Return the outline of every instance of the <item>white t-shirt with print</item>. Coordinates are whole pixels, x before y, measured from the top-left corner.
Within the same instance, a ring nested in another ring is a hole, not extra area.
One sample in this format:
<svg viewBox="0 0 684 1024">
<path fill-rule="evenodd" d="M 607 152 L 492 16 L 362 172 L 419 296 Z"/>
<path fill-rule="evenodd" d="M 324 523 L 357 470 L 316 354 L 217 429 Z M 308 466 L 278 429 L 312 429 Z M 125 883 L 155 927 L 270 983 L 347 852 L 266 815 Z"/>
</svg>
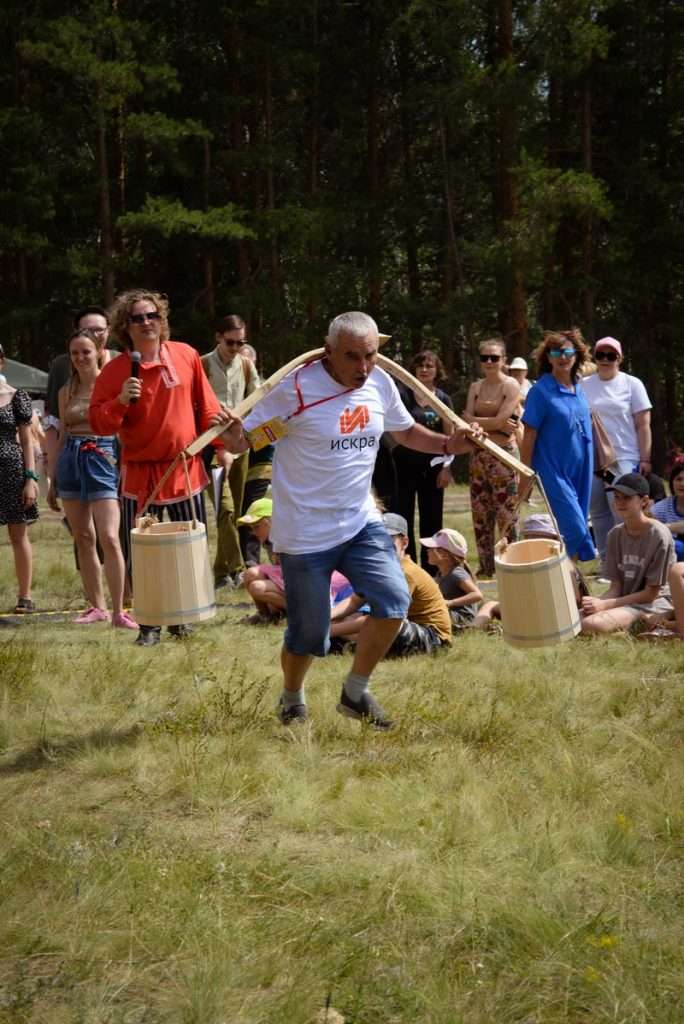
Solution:
<svg viewBox="0 0 684 1024">
<path fill-rule="evenodd" d="M 245 430 L 249 430 L 275 417 L 287 421 L 288 434 L 277 442 L 273 467 L 273 511 L 271 538 L 275 551 L 296 554 L 327 550 L 350 539 L 370 521 L 381 518 L 370 492 L 372 474 L 382 432 L 407 430 L 415 423 L 403 404 L 393 380 L 380 368 L 374 368 L 363 386 L 350 391 L 334 380 L 318 360 L 290 375 L 259 403 L 244 421 Z M 300 404 L 295 384 L 296 376 L 304 405 L 329 399 L 294 416 Z"/>
<path fill-rule="evenodd" d="M 631 460 L 636 465 L 641 461 L 637 435 L 633 416 L 638 413 L 653 408 L 643 383 L 637 378 L 620 370 L 615 377 L 604 382 L 597 372 L 582 380 L 582 387 L 592 410 L 599 414 L 619 460 Z"/>
</svg>

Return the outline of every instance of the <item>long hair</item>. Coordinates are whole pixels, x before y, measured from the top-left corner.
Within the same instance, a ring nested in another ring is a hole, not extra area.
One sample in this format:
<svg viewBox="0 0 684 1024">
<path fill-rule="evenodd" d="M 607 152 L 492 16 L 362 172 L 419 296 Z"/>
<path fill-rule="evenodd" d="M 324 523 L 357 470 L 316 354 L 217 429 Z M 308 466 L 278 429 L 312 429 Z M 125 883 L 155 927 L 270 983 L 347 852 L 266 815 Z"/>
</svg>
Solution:
<svg viewBox="0 0 684 1024">
<path fill-rule="evenodd" d="M 105 360 L 105 343 L 101 337 L 89 329 L 77 329 L 72 332 L 68 339 L 66 347 L 67 352 L 70 356 L 70 347 L 71 343 L 74 339 L 82 337 L 92 341 L 96 349 L 98 370 L 101 370 Z M 72 397 L 80 380 L 78 372 L 73 362 L 70 357 L 70 364 L 71 374 L 69 380 L 68 396 Z"/>
<path fill-rule="evenodd" d="M 168 319 L 169 311 L 169 304 L 166 296 L 159 293 L 142 289 L 133 289 L 120 294 L 115 299 L 108 313 L 111 334 L 127 352 L 132 349 L 132 342 L 128 333 L 128 318 L 134 304 L 141 301 L 148 301 L 153 303 L 161 318 L 161 330 L 160 341 L 168 341 L 170 336 Z"/>
</svg>

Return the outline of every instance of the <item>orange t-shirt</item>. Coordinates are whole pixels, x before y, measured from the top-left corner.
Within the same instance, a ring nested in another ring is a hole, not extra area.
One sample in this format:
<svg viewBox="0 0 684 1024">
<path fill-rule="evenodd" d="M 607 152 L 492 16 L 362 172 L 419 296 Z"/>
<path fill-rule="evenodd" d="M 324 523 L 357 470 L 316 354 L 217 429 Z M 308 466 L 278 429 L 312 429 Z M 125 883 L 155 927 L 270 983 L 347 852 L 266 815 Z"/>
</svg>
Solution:
<svg viewBox="0 0 684 1024">
<path fill-rule="evenodd" d="M 420 625 L 433 627 L 444 642 L 450 642 L 452 637 L 452 624 L 450 615 L 443 596 L 435 580 L 420 566 L 415 563 L 407 554 L 401 558 L 401 566 L 406 578 L 411 600 L 406 618 Z"/>
<path fill-rule="evenodd" d="M 221 409 L 203 370 L 198 353 L 191 346 L 176 342 L 163 342 L 160 351 L 160 363 L 140 363 L 141 396 L 137 403 L 126 406 L 119 401 L 122 384 L 131 374 L 131 357 L 127 352 L 108 363 L 97 377 L 90 404 L 89 416 L 93 431 L 99 435 L 117 434 L 122 447 L 121 494 L 137 500 L 139 509 L 151 494 L 169 465 L 180 451 L 211 425 L 211 418 Z M 181 461 L 155 497 L 155 503 L 166 504 L 184 500 L 189 495 Z M 191 494 L 197 494 L 208 482 L 201 455 L 188 460 Z"/>
</svg>

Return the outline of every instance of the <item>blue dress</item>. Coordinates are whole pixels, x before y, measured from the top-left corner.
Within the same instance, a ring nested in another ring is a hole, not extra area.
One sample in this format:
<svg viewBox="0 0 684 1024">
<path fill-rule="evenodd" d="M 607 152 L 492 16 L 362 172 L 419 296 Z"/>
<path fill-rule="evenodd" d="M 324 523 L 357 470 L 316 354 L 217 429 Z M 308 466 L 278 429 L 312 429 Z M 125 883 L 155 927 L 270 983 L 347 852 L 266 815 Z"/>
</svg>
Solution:
<svg viewBox="0 0 684 1024">
<path fill-rule="evenodd" d="M 588 525 L 589 508 L 593 473 L 593 447 L 590 409 L 579 381 L 573 390 L 562 385 L 549 373 L 544 373 L 528 394 L 522 422 L 537 431 L 531 466 L 539 476 L 556 518 L 569 555 L 586 562 L 597 556 Z"/>
</svg>

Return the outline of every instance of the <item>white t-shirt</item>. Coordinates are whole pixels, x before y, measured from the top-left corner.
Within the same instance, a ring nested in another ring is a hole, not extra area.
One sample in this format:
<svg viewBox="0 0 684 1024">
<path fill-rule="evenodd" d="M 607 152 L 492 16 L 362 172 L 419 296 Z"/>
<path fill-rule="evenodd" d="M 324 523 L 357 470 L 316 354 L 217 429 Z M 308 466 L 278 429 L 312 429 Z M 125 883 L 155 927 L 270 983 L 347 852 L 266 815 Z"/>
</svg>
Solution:
<svg viewBox="0 0 684 1024">
<path fill-rule="evenodd" d="M 596 373 L 582 380 L 582 387 L 592 411 L 598 412 L 615 449 L 618 459 L 634 461 L 635 465 L 639 463 L 640 457 L 638 439 L 634 422 L 634 415 L 653 408 L 642 381 L 632 375 L 619 371 L 614 378 L 605 381 Z"/>
<path fill-rule="evenodd" d="M 277 442 L 273 468 L 273 511 L 271 538 L 275 551 L 296 554 L 327 550 L 350 539 L 371 520 L 381 518 L 370 492 L 371 480 L 381 435 L 385 431 L 407 430 L 414 424 L 391 378 L 380 368 L 374 368 L 363 386 L 350 391 L 335 381 L 318 360 L 290 375 L 262 400 L 246 418 L 244 426 L 247 431 L 275 417 L 287 421 L 288 435 Z M 328 399 L 295 415 L 300 403 L 295 382 L 297 377 L 304 405 Z"/>
</svg>

